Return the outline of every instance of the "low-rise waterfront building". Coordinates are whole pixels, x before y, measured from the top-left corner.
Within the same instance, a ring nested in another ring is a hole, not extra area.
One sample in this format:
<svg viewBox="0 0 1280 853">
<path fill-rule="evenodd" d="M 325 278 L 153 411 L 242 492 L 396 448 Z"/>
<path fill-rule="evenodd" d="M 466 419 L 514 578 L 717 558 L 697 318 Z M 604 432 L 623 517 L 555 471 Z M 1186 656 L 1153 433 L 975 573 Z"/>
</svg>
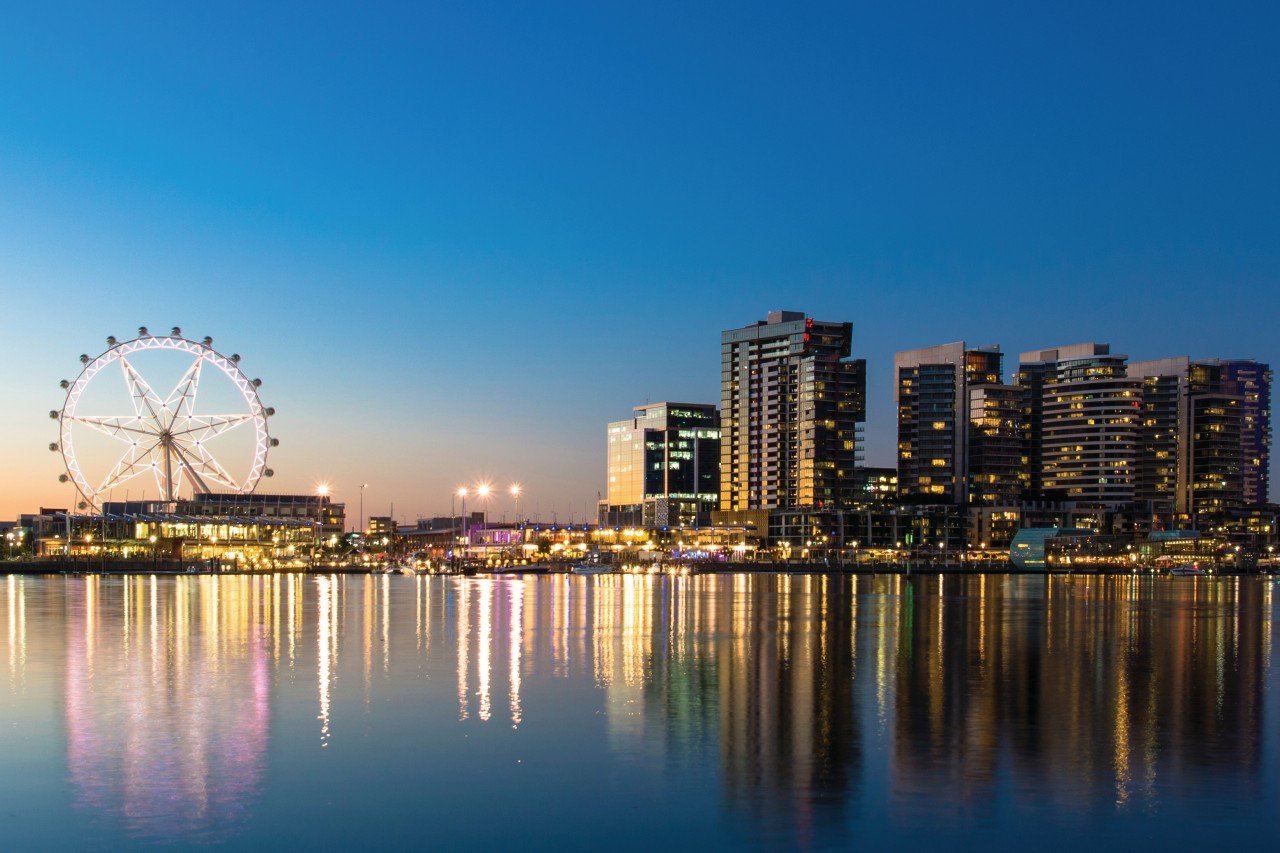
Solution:
<svg viewBox="0 0 1280 853">
<path fill-rule="evenodd" d="M 658 528 L 708 523 L 719 502 L 720 480 L 720 433 L 717 409 L 711 404 L 663 402 L 636 406 L 631 419 L 609 423 L 606 432 L 607 496 L 599 508 L 598 522 L 605 526 L 633 526 Z"/>
<path fill-rule="evenodd" d="M 325 534 L 332 521 L 342 519 L 342 506 L 321 495 L 292 495 L 196 493 L 192 498 L 175 501 L 145 501 L 105 502 L 99 512 L 81 513 L 46 509 L 32 517 L 34 550 L 39 557 L 91 561 L 118 561 L 199 567 L 273 568 L 291 565 L 301 567 L 320 558 L 326 549 L 339 547 L 338 536 Z"/>
</svg>

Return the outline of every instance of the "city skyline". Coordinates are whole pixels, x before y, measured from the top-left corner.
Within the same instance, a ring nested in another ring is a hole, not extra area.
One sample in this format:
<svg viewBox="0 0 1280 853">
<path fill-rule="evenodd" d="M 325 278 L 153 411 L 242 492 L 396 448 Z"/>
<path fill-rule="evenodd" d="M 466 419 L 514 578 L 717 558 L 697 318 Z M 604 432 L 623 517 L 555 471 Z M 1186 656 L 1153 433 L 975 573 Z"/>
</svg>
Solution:
<svg viewBox="0 0 1280 853">
<path fill-rule="evenodd" d="M 415 511 L 393 512 L 397 497 L 391 497 L 385 512 L 379 505 L 372 503 L 362 510 L 365 516 L 388 515 L 397 520 L 404 521 L 443 515 L 445 501 L 449 504 L 449 515 L 455 512 L 454 500 L 460 487 L 468 489 L 474 494 L 477 487 L 487 486 L 486 496 L 480 509 L 491 510 L 495 518 L 505 517 L 509 509 L 514 520 L 515 505 L 510 495 L 510 487 L 514 486 L 520 489 L 524 507 L 523 516 L 540 519 L 556 517 L 564 523 L 572 518 L 581 521 L 594 520 L 597 509 L 597 497 L 583 501 L 580 510 L 575 500 L 557 501 L 551 498 L 544 513 L 542 500 L 529 495 L 529 481 L 513 475 L 496 475 L 486 472 L 478 475 L 463 476 L 444 487 L 444 497 L 437 503 L 419 493 L 408 492 L 409 507 L 426 505 L 428 509 Z M 362 493 L 370 484 L 351 483 L 345 484 L 348 494 L 343 493 L 344 484 L 326 476 L 317 477 L 303 483 L 298 476 L 286 472 L 282 477 L 260 482 L 257 491 L 274 493 L 285 492 L 332 495 L 335 500 L 349 503 L 353 511 L 358 502 L 363 503 Z M 20 505 L 16 503 L 10 515 L 15 516 L 22 512 L 33 512 L 37 506 L 63 506 L 56 499 L 59 494 L 70 495 L 71 486 L 57 483 L 57 476 L 64 471 L 60 457 L 52 454 L 48 457 L 32 454 L 29 458 L 53 462 L 53 487 L 45 490 L 53 499 Z M 596 424 L 596 441 L 599 446 L 585 449 L 577 459 L 570 455 L 574 469 L 585 463 L 596 465 L 604 454 L 606 443 L 599 436 L 599 424 Z M 867 468 L 896 467 L 898 463 L 891 445 L 888 458 L 870 457 L 863 463 Z M 134 500 L 147 497 L 149 486 L 144 477 L 131 493 L 112 494 L 113 500 L 123 500 L 131 494 Z M 890 398 L 888 407 L 891 419 L 889 441 L 895 441 L 898 427 L 898 407 Z M 596 490 L 601 498 L 605 497 L 608 490 L 606 465 L 600 464 L 600 485 Z M 1001 378 L 1007 382 L 1013 382 L 1018 366 L 1015 361 L 1002 367 Z M 1000 343 L 986 344 L 983 348 L 992 348 L 1005 355 L 1010 355 L 1009 350 Z M 890 362 L 890 372 L 896 371 L 896 360 L 909 352 L 893 353 Z M 964 347 L 963 342 L 936 344 L 926 350 L 959 346 Z M 0 495 L 0 506 L 13 497 L 7 492 Z M 855 328 L 852 357 L 858 357 Z M 1166 357 L 1154 361 L 1176 361 L 1183 356 Z M 1270 499 L 1274 502 L 1277 487 L 1273 482 Z M 1141 363 L 1127 356 L 1120 356 L 1135 364 Z M 300 484 L 297 488 L 284 488 L 285 484 Z M 52 435 L 56 439 L 57 427 L 50 428 Z M 280 452 L 278 447 L 271 451 L 274 458 Z M 6 452 L 14 456 L 21 455 L 8 448 Z M 60 408 L 62 401 L 61 392 L 56 403 Z M 78 369 L 68 374 L 73 377 L 78 373 Z M 868 375 L 874 371 L 868 364 Z M 699 404 L 715 406 L 715 402 Z M 0 517 L 4 517 L 4 512 L 0 510 Z"/>
<path fill-rule="evenodd" d="M 482 480 L 525 483 L 527 513 L 590 518 L 605 484 L 601 426 L 645 400 L 718 401 L 718 335 L 781 308 L 853 325 L 852 355 L 868 363 L 867 465 L 893 464 L 893 353 L 955 340 L 999 344 L 1006 355 L 1093 339 L 1136 361 L 1181 356 L 1280 362 L 1267 294 L 1280 274 L 1280 249 L 1271 238 L 1280 180 L 1269 154 L 1280 140 L 1268 46 L 1278 23 L 1270 7 L 1226 20 L 1197 9 L 1119 19 L 1100 9 L 1020 10 L 997 25 L 958 12 L 915 25 L 896 11 L 743 12 L 729 35 L 715 13 L 654 7 L 653 12 L 405 10 L 374 23 L 338 10 L 321 26 L 297 28 L 296 14 L 156 22 L 141 12 L 78 11 L 74 25 L 55 26 L 56 9 L 21 9 L 0 39 L 0 104 L 8 118 L 0 135 L 0 279 L 5 297 L 0 388 L 10 415 L 0 448 L 0 519 L 66 500 L 47 411 L 62 405 L 58 380 L 75 378 L 78 354 L 101 352 L 105 336 L 176 325 L 239 353 L 275 408 L 272 491 L 307 492 L 323 481 L 350 504 L 365 482 L 366 514 L 444 515 L 454 487 Z M 769 62 L 743 62 L 769 45 Z"/>
</svg>

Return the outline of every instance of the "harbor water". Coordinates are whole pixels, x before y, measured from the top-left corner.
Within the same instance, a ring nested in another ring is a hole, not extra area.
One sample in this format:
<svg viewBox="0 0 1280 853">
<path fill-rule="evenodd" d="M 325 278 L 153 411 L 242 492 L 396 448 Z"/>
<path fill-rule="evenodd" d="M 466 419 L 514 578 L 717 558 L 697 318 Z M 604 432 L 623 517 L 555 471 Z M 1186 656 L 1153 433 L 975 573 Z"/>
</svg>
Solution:
<svg viewBox="0 0 1280 853">
<path fill-rule="evenodd" d="M 106 848 L 148 844 L 375 848 L 438 847 L 565 849 L 922 847 L 1080 849 L 1263 847 L 1280 842 L 1280 697 L 1274 652 L 1275 588 L 1269 579 L 1088 576 L 565 575 L 514 577 L 326 575 L 152 576 L 0 576 L 0 833 L 9 849 Z"/>
</svg>

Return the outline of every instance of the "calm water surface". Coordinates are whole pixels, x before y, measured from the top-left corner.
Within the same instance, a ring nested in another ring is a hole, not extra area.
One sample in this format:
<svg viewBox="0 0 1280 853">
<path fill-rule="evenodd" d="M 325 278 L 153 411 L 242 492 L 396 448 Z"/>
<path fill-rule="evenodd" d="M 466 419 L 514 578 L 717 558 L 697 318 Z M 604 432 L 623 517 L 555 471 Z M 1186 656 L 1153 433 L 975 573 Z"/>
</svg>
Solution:
<svg viewBox="0 0 1280 853">
<path fill-rule="evenodd" d="M 462 578 L 280 575 L 261 577 L 0 577 L 0 836 L 8 847 L 110 847 L 146 843 L 315 846 L 650 847 L 1029 846 L 1035 849 L 1262 846 L 1280 841 L 1280 698 L 1273 661 L 1274 586 L 1261 579 L 968 577 L 928 578 L 778 576 Z"/>
</svg>

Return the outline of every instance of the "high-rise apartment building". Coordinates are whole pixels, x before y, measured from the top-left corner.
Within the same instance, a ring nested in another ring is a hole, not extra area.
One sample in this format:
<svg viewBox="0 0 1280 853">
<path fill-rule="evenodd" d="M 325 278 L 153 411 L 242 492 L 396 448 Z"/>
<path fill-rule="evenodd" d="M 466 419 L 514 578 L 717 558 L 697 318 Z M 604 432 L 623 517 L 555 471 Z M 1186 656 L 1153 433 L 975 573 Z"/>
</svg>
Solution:
<svg viewBox="0 0 1280 853">
<path fill-rule="evenodd" d="M 1241 398 L 1241 436 L 1243 501 L 1251 506 L 1269 501 L 1269 465 L 1272 436 L 1271 421 L 1271 394 L 1272 372 L 1269 365 L 1251 360 L 1221 360 L 1223 389 Z"/>
<path fill-rule="evenodd" d="M 1183 432 L 1181 415 L 1189 358 L 1182 357 L 1131 363 L 1128 367 L 1129 375 L 1141 381 L 1142 408 L 1135 467 L 1135 501 L 1157 526 L 1167 526 L 1172 522 L 1178 495 L 1180 437 Z"/>
<path fill-rule="evenodd" d="M 1015 385 L 997 384 L 981 384 L 969 388 L 969 450 L 968 499 L 971 504 L 990 506 L 1015 504 L 1022 498 L 1026 487 L 1026 456 L 1023 444 L 1022 416 L 1023 398 L 1022 390 Z"/>
<path fill-rule="evenodd" d="M 1245 434 L 1245 402 L 1251 378 L 1241 382 L 1237 367 L 1258 366 L 1253 362 L 1193 361 L 1185 356 L 1129 364 L 1129 375 L 1142 381 L 1142 413 L 1135 499 L 1158 521 L 1165 515 L 1171 523 L 1193 522 L 1197 524 L 1222 517 L 1227 510 L 1247 503 L 1245 492 L 1246 469 L 1255 456 Z M 1255 387 L 1254 407 L 1259 414 L 1264 410 L 1260 388 Z"/>
<path fill-rule="evenodd" d="M 716 407 L 710 404 L 662 402 L 635 407 L 632 419 L 609 423 L 607 427 L 607 498 L 601 509 L 601 523 L 617 523 L 655 528 L 706 522 L 719 501 L 720 434 Z"/>
<path fill-rule="evenodd" d="M 1067 499 L 1118 506 L 1134 500 L 1136 456 L 1141 399 L 1141 381 L 1127 376 L 1125 355 L 1112 355 L 1107 344 L 1086 343 L 1021 353 L 1017 380 L 1024 393 L 1024 427 L 1029 483 L 1033 497 L 1058 495 Z"/>
<path fill-rule="evenodd" d="M 898 415 L 899 494 L 932 502 L 997 504 L 1017 502 L 1022 490 L 1021 388 L 1002 384 L 1002 354 L 997 347 L 968 348 L 963 342 L 895 353 L 895 399 Z"/>
<path fill-rule="evenodd" d="M 860 458 L 860 431 L 865 418 L 866 361 L 850 359 L 852 324 L 816 321 L 799 312 L 773 311 L 762 322 L 722 332 L 721 462 L 720 509 L 725 511 L 804 508 L 824 509 L 851 505 L 859 498 L 854 472 Z"/>
</svg>

